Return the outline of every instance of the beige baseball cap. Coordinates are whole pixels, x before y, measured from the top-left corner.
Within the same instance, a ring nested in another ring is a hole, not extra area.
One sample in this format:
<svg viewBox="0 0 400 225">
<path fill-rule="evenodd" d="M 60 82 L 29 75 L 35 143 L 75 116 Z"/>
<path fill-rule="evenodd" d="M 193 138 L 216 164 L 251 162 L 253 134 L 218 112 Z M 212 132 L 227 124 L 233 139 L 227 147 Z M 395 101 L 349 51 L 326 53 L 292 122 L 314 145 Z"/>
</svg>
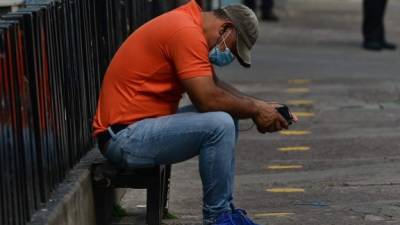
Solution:
<svg viewBox="0 0 400 225">
<path fill-rule="evenodd" d="M 232 22 L 235 27 L 237 31 L 237 49 L 239 57 L 239 62 L 245 67 L 250 67 L 251 63 L 251 50 L 255 43 L 258 37 L 259 31 L 258 24 L 258 20 L 256 15 L 251 9 L 244 5 L 240 4 L 233 4 L 222 8 L 223 10 Z"/>
</svg>

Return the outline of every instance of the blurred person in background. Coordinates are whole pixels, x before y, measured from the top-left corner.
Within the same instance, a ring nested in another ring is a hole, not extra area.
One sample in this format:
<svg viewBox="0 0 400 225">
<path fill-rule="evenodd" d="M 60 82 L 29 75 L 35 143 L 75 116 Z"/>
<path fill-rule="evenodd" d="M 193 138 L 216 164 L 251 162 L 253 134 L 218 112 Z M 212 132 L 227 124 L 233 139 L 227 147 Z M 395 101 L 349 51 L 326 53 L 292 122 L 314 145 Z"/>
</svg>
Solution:
<svg viewBox="0 0 400 225">
<path fill-rule="evenodd" d="M 366 50 L 379 51 L 385 49 L 392 50 L 396 50 L 396 45 L 392 43 L 387 42 L 385 37 L 384 20 L 385 11 L 387 3 L 387 0 L 363 0 L 363 19 L 362 30 L 364 41 L 363 46 Z"/>
<path fill-rule="evenodd" d="M 260 0 L 262 1 L 261 8 L 261 14 L 262 12 L 261 18 L 262 20 L 267 21 L 276 22 L 280 20 L 274 12 L 274 0 Z M 256 11 L 257 1 L 255 0 L 244 0 L 244 4 L 246 5 L 254 11 Z"/>
</svg>

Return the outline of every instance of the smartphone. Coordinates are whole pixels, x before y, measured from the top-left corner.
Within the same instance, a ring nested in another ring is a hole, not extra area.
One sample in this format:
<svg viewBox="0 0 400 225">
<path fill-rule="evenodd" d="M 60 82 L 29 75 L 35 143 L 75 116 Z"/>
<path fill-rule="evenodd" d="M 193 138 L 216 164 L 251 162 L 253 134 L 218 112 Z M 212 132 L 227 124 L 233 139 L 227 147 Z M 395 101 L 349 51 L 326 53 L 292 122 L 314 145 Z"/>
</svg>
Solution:
<svg viewBox="0 0 400 225">
<path fill-rule="evenodd" d="M 276 110 L 285 118 L 289 125 L 291 125 L 293 122 L 293 118 L 289 110 L 288 106 L 284 105 L 282 105 L 276 108 Z"/>
</svg>

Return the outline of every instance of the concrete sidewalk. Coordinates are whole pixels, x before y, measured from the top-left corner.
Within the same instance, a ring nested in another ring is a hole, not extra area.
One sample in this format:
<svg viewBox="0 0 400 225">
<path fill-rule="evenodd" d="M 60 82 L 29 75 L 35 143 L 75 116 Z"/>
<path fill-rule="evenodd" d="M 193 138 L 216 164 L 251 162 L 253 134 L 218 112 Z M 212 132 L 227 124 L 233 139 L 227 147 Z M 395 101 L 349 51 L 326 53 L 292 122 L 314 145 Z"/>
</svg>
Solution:
<svg viewBox="0 0 400 225">
<path fill-rule="evenodd" d="M 287 103 L 300 117 L 301 121 L 285 133 L 261 135 L 255 129 L 241 133 L 237 150 L 236 207 L 244 208 L 260 224 L 289 225 L 327 225 L 400 224 L 400 51 L 367 52 L 361 49 L 360 25 L 361 21 L 361 0 L 288 0 L 284 7 L 279 7 L 281 22 L 275 24 L 261 23 L 261 35 L 254 52 L 254 65 L 249 71 L 236 65 L 217 71 L 222 78 L 231 82 L 244 91 L 260 98 Z M 179 218 L 163 221 L 168 224 L 201 224 L 201 183 L 198 173 L 197 157 L 188 161 L 173 166 L 170 209 Z M 144 224 L 144 214 L 145 194 L 138 189 L 126 194 L 122 205 L 128 212 L 128 216 L 115 219 L 115 224 Z M 393 0 L 389 3 L 386 21 L 387 29 L 387 39 L 400 44 L 400 1 Z M 243 130 L 251 126 L 251 121 L 241 121 Z"/>
</svg>

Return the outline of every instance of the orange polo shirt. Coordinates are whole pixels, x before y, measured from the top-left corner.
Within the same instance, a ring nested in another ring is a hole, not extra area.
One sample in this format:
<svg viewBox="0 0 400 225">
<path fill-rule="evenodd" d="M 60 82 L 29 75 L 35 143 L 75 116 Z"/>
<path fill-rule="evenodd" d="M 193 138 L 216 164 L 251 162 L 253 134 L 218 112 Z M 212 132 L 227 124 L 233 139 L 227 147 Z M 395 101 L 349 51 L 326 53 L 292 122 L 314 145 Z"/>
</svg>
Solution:
<svg viewBox="0 0 400 225">
<path fill-rule="evenodd" d="M 101 89 L 96 113 L 93 122 L 94 136 L 106 130 L 108 126 L 116 124 L 129 124 L 145 118 L 153 118 L 176 113 L 178 105 L 184 91 L 181 80 L 202 76 L 212 76 L 212 66 L 209 61 L 208 56 L 209 51 L 206 39 L 203 32 L 201 9 L 195 0 L 191 0 L 190 2 L 174 10 L 157 17 L 143 25 L 128 37 L 115 54 L 106 72 Z"/>
</svg>

